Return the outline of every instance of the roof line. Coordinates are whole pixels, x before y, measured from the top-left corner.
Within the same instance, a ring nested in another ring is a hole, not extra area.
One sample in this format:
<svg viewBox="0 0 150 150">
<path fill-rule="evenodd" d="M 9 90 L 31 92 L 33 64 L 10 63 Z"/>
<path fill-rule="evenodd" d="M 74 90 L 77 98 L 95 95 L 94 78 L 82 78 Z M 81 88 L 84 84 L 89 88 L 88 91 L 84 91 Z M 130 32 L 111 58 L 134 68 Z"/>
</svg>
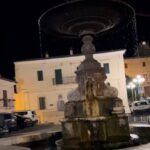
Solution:
<svg viewBox="0 0 150 150">
<path fill-rule="evenodd" d="M 85 56 L 82 54 L 74 54 L 72 55 L 67 55 L 59 56 L 55 56 L 47 58 L 41 58 L 29 59 L 17 61 L 13 62 L 15 63 L 27 61 L 31 61 L 42 60 L 47 60 L 52 59 L 63 58 L 72 57 Z M 99 54 L 108 53 L 120 51 L 124 51 L 126 49 L 119 49 L 117 50 L 104 51 L 93 53 L 95 54 Z"/>
<path fill-rule="evenodd" d="M 2 77 L 0 77 L 0 80 L 3 80 L 16 83 L 16 81 Z"/>
</svg>

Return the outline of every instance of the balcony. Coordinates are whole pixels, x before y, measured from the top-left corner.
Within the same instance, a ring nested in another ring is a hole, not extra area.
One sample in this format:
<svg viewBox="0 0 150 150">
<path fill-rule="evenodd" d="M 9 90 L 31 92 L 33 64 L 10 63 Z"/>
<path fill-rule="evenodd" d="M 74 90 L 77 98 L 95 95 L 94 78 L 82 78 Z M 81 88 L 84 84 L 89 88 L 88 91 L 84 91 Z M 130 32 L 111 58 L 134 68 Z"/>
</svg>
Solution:
<svg viewBox="0 0 150 150">
<path fill-rule="evenodd" d="M 71 84 L 76 83 L 75 78 L 75 76 L 66 76 L 68 77 L 63 77 L 63 78 L 56 81 L 56 78 L 53 78 L 52 81 L 53 85 L 67 84 Z"/>
<path fill-rule="evenodd" d="M 0 99 L 0 108 L 2 109 L 3 108 L 8 109 L 12 109 L 13 108 L 14 110 L 15 104 L 15 100 L 13 99 Z"/>
</svg>

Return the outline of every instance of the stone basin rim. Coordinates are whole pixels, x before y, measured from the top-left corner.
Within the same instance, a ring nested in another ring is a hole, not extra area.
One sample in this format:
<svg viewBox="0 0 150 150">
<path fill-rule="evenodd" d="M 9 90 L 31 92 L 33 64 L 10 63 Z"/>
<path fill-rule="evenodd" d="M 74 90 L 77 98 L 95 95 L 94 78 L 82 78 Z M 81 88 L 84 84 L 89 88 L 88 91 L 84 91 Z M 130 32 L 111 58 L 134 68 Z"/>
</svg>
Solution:
<svg viewBox="0 0 150 150">
<path fill-rule="evenodd" d="M 48 20 L 46 20 L 47 18 L 49 19 L 49 16 L 54 11 L 59 12 L 58 10 L 63 7 L 66 7 L 66 5 L 74 5 L 77 3 L 84 3 L 85 1 L 86 0 L 75 0 L 67 2 L 66 2 L 59 5 L 53 7 L 44 12 L 39 18 L 38 23 L 41 31 L 43 31 L 52 35 L 59 36 L 59 37 L 74 38 L 79 38 L 79 32 L 76 33 L 76 30 L 75 33 L 71 32 L 75 29 L 78 31 L 78 26 L 75 25 L 75 28 L 73 26 L 73 30 L 71 29 L 70 30 L 72 31 L 67 31 L 69 30 L 68 28 L 72 28 L 73 24 L 70 25 L 61 31 L 60 30 L 58 27 L 65 23 L 65 22 L 62 21 L 61 23 L 55 22 L 55 23 L 57 27 L 53 27 L 49 24 L 47 24 L 51 26 L 51 27 L 46 28 L 46 23 L 48 23 Z M 123 8 L 127 10 L 126 11 L 124 10 L 121 12 L 123 14 L 117 14 L 121 16 L 118 17 L 120 17 L 118 23 L 116 22 L 111 25 L 109 24 L 105 24 L 101 31 L 99 31 L 96 33 L 95 34 L 97 35 L 101 33 L 105 32 L 112 29 L 121 24 L 120 21 L 121 19 L 121 23 L 124 18 L 124 23 L 129 23 L 130 21 L 135 15 L 134 9 L 128 4 L 124 2 L 117 0 L 101 0 L 103 1 L 98 3 L 102 3 L 105 7 L 105 4 L 107 4 L 106 7 L 108 4 L 115 5 L 113 4 L 120 6 L 118 7 L 123 6 Z M 116 11 L 118 13 L 118 11 L 114 6 L 113 11 Z M 50 19 L 54 19 L 51 21 L 57 21 L 53 18 L 58 17 L 56 16 L 52 18 L 50 18 Z M 93 25 L 97 25 L 99 23 L 104 23 L 102 22 L 98 22 Z M 79 25 L 79 27 L 83 27 L 83 25 Z M 98 8 L 99 6 L 98 7 L 96 5 L 93 6 Z M 131 16 L 127 16 L 128 13 Z M 88 0 L 86 1 L 88 2 L 90 1 Z M 84 31 L 83 29 L 81 32 Z M 96 2 L 96 0 L 93 1 Z M 61 13 L 61 12 L 59 13 L 60 15 Z M 64 13 L 62 16 L 64 15 L 65 17 Z M 108 17 L 104 18 L 107 19 L 107 18 Z M 97 27 L 98 26 L 94 27 L 97 28 Z M 101 17 L 103 16 L 98 16 Z M 90 29 L 89 31 L 91 32 Z M 90 3 L 92 3 L 91 1 Z M 111 19 L 110 17 L 109 19 Z M 78 21 L 77 22 L 78 24 Z"/>
</svg>

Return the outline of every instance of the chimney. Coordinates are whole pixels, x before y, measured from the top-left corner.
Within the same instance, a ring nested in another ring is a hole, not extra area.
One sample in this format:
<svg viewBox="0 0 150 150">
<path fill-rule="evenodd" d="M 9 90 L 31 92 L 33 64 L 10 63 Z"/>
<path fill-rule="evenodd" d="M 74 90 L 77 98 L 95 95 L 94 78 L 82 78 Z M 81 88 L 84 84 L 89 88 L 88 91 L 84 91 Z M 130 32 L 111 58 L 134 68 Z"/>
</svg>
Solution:
<svg viewBox="0 0 150 150">
<path fill-rule="evenodd" d="M 70 52 L 71 57 L 73 54 L 73 49 L 71 47 Z"/>
<path fill-rule="evenodd" d="M 47 51 L 45 54 L 45 58 L 49 58 L 49 55 Z"/>
</svg>

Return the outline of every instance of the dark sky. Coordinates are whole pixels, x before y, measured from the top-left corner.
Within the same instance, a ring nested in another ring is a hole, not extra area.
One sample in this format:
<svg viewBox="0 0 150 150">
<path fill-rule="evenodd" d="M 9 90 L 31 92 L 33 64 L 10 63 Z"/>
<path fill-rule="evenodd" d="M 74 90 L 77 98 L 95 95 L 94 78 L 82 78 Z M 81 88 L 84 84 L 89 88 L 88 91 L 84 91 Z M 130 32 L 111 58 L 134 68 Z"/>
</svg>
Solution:
<svg viewBox="0 0 150 150">
<path fill-rule="evenodd" d="M 66 0 L 3 0 L 3 2 L 0 2 L 1 19 L 0 24 L 0 53 L 1 51 L 0 58 L 0 74 L 4 77 L 8 78 L 13 79 L 14 75 L 14 67 L 13 62 L 18 60 L 22 60 L 36 58 L 40 58 L 41 54 L 39 41 L 38 28 L 38 19 L 41 14 L 46 10 L 51 7 L 55 5 L 65 1 Z M 135 8 L 137 15 L 137 25 L 138 41 L 145 40 L 150 40 L 150 30 L 149 32 L 150 24 L 150 8 L 148 2 L 150 0 L 123 0 L 128 2 Z M 42 40 L 42 46 L 43 48 L 42 52 L 48 51 L 51 56 L 58 55 L 65 55 L 69 53 L 69 48 L 74 47 L 76 53 L 80 53 L 81 42 L 78 40 L 64 40 L 44 34 L 43 33 Z M 114 36 L 111 37 L 105 36 L 105 38 L 98 38 L 101 44 L 97 44 L 98 40 L 95 43 L 98 49 L 103 51 L 103 50 L 111 48 L 120 48 L 119 41 L 118 41 L 120 37 L 112 42 L 110 42 Z M 110 47 L 107 47 L 107 42 L 112 43 L 112 46 L 110 43 Z"/>
</svg>

